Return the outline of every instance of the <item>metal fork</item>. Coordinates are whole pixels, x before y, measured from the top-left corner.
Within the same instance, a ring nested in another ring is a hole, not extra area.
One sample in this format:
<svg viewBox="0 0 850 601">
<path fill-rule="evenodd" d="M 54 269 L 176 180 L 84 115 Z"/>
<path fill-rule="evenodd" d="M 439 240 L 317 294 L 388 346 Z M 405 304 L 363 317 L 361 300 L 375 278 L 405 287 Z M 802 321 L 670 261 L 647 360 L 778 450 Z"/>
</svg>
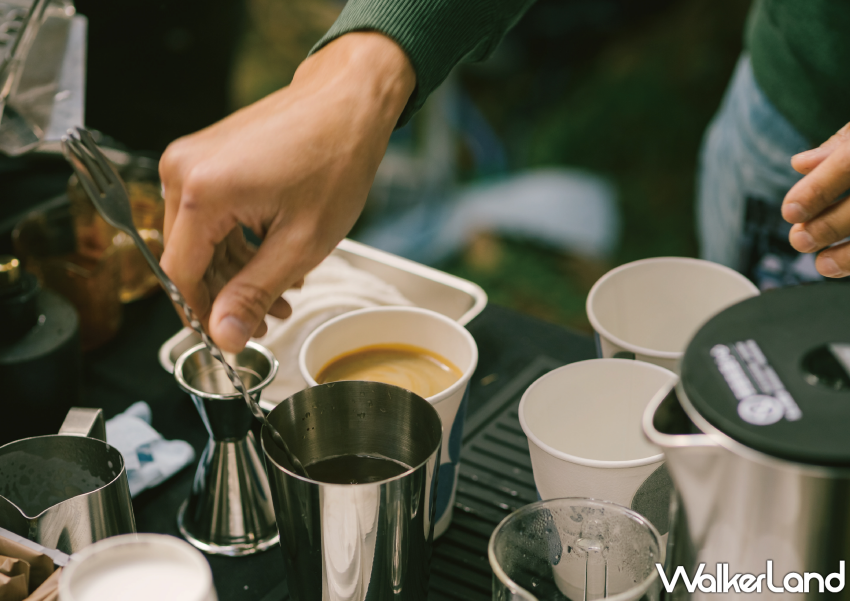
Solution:
<svg viewBox="0 0 850 601">
<path fill-rule="evenodd" d="M 252 413 L 268 430 L 275 443 L 283 451 L 297 473 L 304 477 L 309 477 L 303 465 L 290 450 L 278 431 L 272 426 L 257 403 L 248 392 L 240 376 L 226 360 L 221 350 L 205 332 L 201 323 L 176 286 L 162 269 L 133 224 L 130 202 L 122 179 L 97 146 L 91 133 L 83 127 L 77 127 L 62 138 L 63 153 L 72 166 L 84 190 L 104 220 L 130 236 L 172 300 L 181 307 L 191 328 L 198 333 L 212 356 L 220 362 L 227 376 L 237 391 L 241 394 Z"/>
</svg>

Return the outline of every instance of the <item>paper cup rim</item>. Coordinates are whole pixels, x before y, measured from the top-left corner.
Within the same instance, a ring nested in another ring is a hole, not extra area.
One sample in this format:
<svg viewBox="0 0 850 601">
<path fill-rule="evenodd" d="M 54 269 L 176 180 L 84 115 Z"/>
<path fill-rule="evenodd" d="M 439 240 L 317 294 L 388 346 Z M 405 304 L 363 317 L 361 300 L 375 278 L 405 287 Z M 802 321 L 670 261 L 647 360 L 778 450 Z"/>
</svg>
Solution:
<svg viewBox="0 0 850 601">
<path fill-rule="evenodd" d="M 600 362 L 635 365 L 648 369 L 669 374 L 675 381 L 679 378 L 674 372 L 650 363 L 628 359 L 603 358 L 599 359 L 591 359 L 571 363 L 548 372 L 533 382 L 524 392 L 518 408 L 519 420 L 522 430 L 530 441 L 549 455 L 571 463 L 593 468 L 616 469 L 640 467 L 664 461 L 664 455 L 663 451 L 645 458 L 626 460 L 601 460 L 584 458 L 569 454 L 554 448 L 541 440 L 532 430 L 525 419 L 524 411 L 530 395 L 536 386 L 546 379 L 562 372 L 580 368 L 582 365 L 592 362 Z"/>
<path fill-rule="evenodd" d="M 590 497 L 563 497 L 538 501 L 524 506 L 516 510 L 501 520 L 491 534 L 488 541 L 487 552 L 488 561 L 495 576 L 509 588 L 513 587 L 527 593 L 534 595 L 519 585 L 505 572 L 495 555 L 495 541 L 497 535 L 507 523 L 521 513 L 528 513 L 546 505 L 573 503 L 604 508 L 612 507 L 622 514 L 647 527 L 658 548 L 659 560 L 664 560 L 665 550 L 662 544 L 662 536 L 654 525 L 644 516 L 629 508 L 614 502 Z M 607 597 L 611 601 L 633 599 L 635 594 L 646 592 L 658 576 L 657 570 L 650 570 L 650 574 L 642 581 L 634 586 L 629 590 Z"/>
<path fill-rule="evenodd" d="M 459 379 L 448 388 L 435 395 L 423 398 L 433 405 L 435 405 L 451 397 L 467 386 L 472 375 L 477 367 L 478 359 L 478 348 L 473 336 L 464 326 L 449 318 L 437 312 L 419 307 L 391 306 L 380 306 L 355 310 L 340 315 L 326 322 L 315 329 L 307 338 L 300 349 L 298 362 L 301 374 L 309 387 L 317 386 L 318 384 L 308 370 L 306 364 L 306 354 L 309 347 L 322 332 L 340 322 L 350 319 L 355 319 L 364 314 L 377 313 L 408 313 L 424 315 L 439 320 L 451 327 L 460 334 L 469 344 L 472 354 L 469 367 L 464 371 Z"/>
<path fill-rule="evenodd" d="M 695 264 L 734 276 L 742 282 L 748 285 L 756 295 L 760 293 L 759 289 L 746 277 L 733 269 L 711 261 L 689 257 L 681 257 L 669 256 L 667 257 L 653 257 L 629 262 L 619 266 L 607 272 L 595 282 L 588 294 L 585 307 L 588 318 L 594 330 L 602 337 L 630 352 L 650 357 L 675 360 L 683 357 L 685 351 L 662 351 L 640 346 L 626 341 L 614 335 L 599 322 L 592 308 L 596 296 L 602 286 L 612 278 L 620 273 L 641 265 L 655 263 L 686 263 Z"/>
<path fill-rule="evenodd" d="M 100 540 L 74 554 L 60 577 L 58 588 L 59 598 L 65 601 L 77 601 L 70 591 L 70 582 L 77 569 L 87 560 L 105 550 L 130 544 L 137 543 L 144 545 L 166 545 L 184 552 L 185 556 L 198 566 L 207 577 L 207 590 L 203 592 L 201 597 L 186 601 L 206 601 L 209 597 L 210 592 L 215 592 L 215 587 L 211 567 L 203 554 L 187 542 L 181 539 L 171 535 L 152 533 L 130 533 L 132 534 L 119 535 Z"/>
</svg>

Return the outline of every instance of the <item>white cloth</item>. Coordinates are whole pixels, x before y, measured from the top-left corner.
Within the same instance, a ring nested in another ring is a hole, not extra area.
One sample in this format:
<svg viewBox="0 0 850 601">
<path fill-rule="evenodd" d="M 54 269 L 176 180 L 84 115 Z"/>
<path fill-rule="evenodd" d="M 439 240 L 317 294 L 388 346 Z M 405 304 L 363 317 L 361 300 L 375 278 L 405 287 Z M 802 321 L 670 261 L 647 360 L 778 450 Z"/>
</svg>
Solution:
<svg viewBox="0 0 850 601">
<path fill-rule="evenodd" d="M 370 273 L 354 267 L 341 257 L 331 255 L 305 277 L 304 286 L 299 290 L 288 290 L 283 296 L 293 308 L 292 316 L 284 320 L 267 317 L 268 333 L 257 341 L 270 350 L 281 364 L 276 378 L 262 393 L 262 398 L 275 404 L 307 387 L 298 367 L 298 355 L 305 340 L 317 327 L 337 316 L 353 310 L 384 305 L 413 305 L 396 288 Z"/>
<path fill-rule="evenodd" d="M 195 456 L 194 449 L 187 442 L 180 440 L 165 440 L 151 425 L 151 409 L 145 401 L 139 401 L 130 406 L 124 413 L 117 415 L 106 422 L 107 442 L 123 454 L 131 496 L 134 497 L 145 489 L 154 487 L 164 481 L 194 460 Z"/>
</svg>

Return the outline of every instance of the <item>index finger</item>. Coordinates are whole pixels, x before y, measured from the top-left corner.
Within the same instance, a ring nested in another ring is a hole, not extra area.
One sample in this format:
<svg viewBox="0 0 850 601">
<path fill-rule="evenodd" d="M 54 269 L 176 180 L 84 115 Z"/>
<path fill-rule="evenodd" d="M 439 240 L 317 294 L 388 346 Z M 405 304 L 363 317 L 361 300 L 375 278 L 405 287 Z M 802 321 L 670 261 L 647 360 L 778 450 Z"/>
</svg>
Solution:
<svg viewBox="0 0 850 601">
<path fill-rule="evenodd" d="M 181 203 L 177 208 L 177 213 L 160 262 L 162 268 L 168 275 L 197 315 L 205 322 L 209 314 L 211 305 L 210 294 L 205 281 L 204 276 L 213 258 L 216 246 L 233 227 L 217 227 L 210 209 L 200 211 L 197 204 Z"/>
<path fill-rule="evenodd" d="M 782 207 L 782 215 L 785 220 L 791 223 L 802 223 L 810 220 L 819 215 L 822 211 L 850 193 L 850 143 L 845 143 L 833 151 L 831 155 L 822 162 L 810 173 L 797 182 L 786 195 Z"/>
</svg>

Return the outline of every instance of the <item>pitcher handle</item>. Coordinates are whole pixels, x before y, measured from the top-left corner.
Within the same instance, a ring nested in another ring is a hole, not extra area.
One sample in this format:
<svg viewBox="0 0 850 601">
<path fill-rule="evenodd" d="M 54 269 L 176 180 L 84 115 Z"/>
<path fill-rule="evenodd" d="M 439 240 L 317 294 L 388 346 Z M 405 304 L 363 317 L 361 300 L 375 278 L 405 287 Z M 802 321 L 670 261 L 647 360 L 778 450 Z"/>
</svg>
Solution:
<svg viewBox="0 0 850 601">
<path fill-rule="evenodd" d="M 667 453 L 673 448 L 691 448 L 695 449 L 717 447 L 716 443 L 706 433 L 693 433 L 691 420 L 681 407 L 677 393 L 680 383 L 674 381 L 664 386 L 653 398 L 648 404 L 643 415 L 642 422 L 643 431 L 647 439 Z"/>
<path fill-rule="evenodd" d="M 72 407 L 69 411 L 58 433 L 61 435 L 67 435 L 94 438 L 101 441 L 106 442 L 106 436 L 105 423 L 103 415 L 103 410 L 99 408 L 92 408 Z"/>
</svg>

